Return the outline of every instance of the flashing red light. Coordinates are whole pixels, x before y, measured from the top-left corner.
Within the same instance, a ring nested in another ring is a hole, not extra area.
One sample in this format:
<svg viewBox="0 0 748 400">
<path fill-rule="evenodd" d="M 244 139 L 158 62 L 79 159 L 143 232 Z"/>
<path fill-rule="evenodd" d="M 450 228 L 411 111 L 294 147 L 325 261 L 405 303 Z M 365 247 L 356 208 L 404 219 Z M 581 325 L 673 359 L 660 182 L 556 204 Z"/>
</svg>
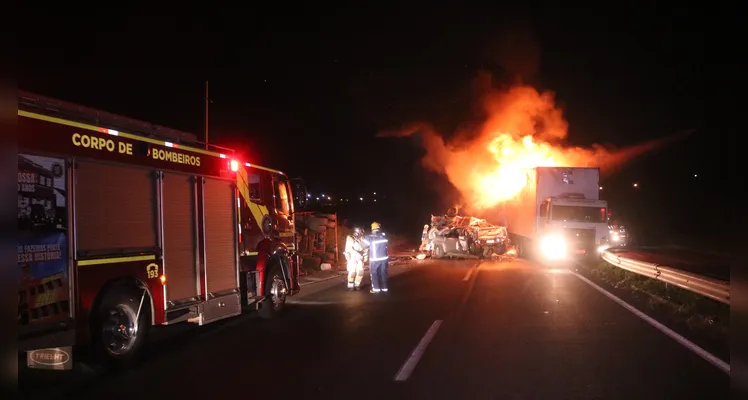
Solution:
<svg viewBox="0 0 748 400">
<path fill-rule="evenodd" d="M 235 172 L 238 171 L 239 165 L 238 161 L 234 160 L 230 160 L 230 166 L 229 164 L 231 171 Z"/>
</svg>

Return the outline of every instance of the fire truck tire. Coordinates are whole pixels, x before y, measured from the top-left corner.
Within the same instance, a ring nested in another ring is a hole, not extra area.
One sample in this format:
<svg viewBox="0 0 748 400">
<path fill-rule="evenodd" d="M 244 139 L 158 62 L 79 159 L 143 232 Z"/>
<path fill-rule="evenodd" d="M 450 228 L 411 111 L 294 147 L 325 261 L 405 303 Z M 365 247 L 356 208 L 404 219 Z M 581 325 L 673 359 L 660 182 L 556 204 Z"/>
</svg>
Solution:
<svg viewBox="0 0 748 400">
<path fill-rule="evenodd" d="M 115 286 L 106 293 L 95 313 L 92 322 L 92 347 L 97 360 L 106 367 L 115 368 L 124 368 L 133 364 L 141 354 L 150 326 L 150 300 L 148 294 L 142 289 L 131 286 Z"/>
<path fill-rule="evenodd" d="M 261 318 L 270 319 L 276 318 L 281 314 L 285 304 L 288 291 L 289 291 L 279 265 L 276 261 L 272 265 L 266 277 L 265 287 L 267 291 L 265 298 L 260 301 L 258 312 Z"/>
</svg>

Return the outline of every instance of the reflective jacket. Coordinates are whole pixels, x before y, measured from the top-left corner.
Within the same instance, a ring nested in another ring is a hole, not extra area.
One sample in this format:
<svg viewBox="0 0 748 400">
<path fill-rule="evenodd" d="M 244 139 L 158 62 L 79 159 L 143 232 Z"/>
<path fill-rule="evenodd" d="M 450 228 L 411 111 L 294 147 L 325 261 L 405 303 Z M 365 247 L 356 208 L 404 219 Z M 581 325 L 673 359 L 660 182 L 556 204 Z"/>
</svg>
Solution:
<svg viewBox="0 0 748 400">
<path fill-rule="evenodd" d="M 364 248 L 361 242 L 349 234 L 346 238 L 345 250 L 345 254 L 349 257 L 363 257 Z"/>
<path fill-rule="evenodd" d="M 369 262 L 382 261 L 388 260 L 388 240 L 385 235 L 381 230 L 378 230 L 367 236 L 361 241 L 368 247 L 369 253 Z"/>
</svg>

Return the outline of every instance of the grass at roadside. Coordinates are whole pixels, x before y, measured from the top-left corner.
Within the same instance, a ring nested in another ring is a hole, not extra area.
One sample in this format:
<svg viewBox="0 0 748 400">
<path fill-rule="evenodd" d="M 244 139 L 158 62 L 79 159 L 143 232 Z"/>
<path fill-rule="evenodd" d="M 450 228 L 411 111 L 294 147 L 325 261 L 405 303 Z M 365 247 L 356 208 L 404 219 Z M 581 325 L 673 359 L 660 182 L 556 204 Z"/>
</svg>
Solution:
<svg viewBox="0 0 748 400">
<path fill-rule="evenodd" d="M 629 290 L 638 298 L 643 298 L 650 308 L 660 311 L 665 311 L 685 322 L 689 329 L 697 331 L 706 329 L 714 330 L 716 334 L 727 334 L 729 329 L 730 311 L 729 306 L 690 292 L 682 288 L 624 270 L 602 261 L 590 266 L 589 271 L 591 275 L 618 289 Z"/>
</svg>

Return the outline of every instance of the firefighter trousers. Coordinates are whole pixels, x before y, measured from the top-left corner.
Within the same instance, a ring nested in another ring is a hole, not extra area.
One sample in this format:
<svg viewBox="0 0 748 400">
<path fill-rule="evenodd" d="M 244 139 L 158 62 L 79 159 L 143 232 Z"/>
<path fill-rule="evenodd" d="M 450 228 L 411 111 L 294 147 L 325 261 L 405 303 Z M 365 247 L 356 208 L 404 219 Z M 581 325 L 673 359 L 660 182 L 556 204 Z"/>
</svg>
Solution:
<svg viewBox="0 0 748 400">
<path fill-rule="evenodd" d="M 347 256 L 348 288 L 359 288 L 361 284 L 364 274 L 364 266 L 362 257 L 354 257 Z"/>
<path fill-rule="evenodd" d="M 388 278 L 388 260 L 382 260 L 378 261 L 370 261 L 370 271 L 373 291 L 377 292 L 381 291 L 388 292 L 388 286 L 387 282 Z"/>
</svg>

